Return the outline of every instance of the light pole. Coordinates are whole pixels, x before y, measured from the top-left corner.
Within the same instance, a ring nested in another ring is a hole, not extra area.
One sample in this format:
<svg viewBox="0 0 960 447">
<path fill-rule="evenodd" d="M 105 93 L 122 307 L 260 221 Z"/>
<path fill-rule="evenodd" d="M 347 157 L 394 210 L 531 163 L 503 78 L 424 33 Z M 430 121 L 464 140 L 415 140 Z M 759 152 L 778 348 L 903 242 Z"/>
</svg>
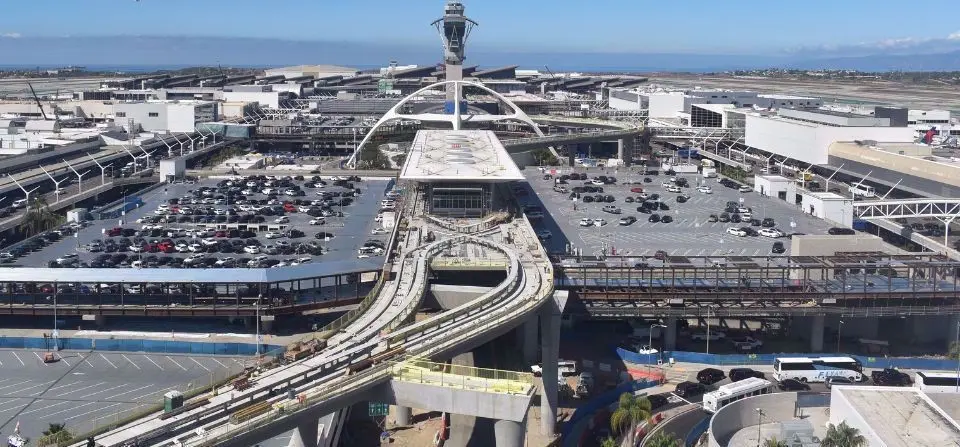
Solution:
<svg viewBox="0 0 960 447">
<path fill-rule="evenodd" d="M 652 347 L 652 335 L 654 328 L 665 328 L 668 326 L 661 324 L 654 324 L 650 326 L 648 337 L 648 343 L 647 347 L 648 351 L 648 364 L 652 365 L 652 354 L 653 356 Z"/>
<path fill-rule="evenodd" d="M 956 381 L 957 379 L 955 392 L 960 393 L 960 352 L 958 352 L 957 374 Z M 960 323 L 958 323 L 957 333 L 957 337 L 955 347 L 955 349 L 960 349 Z"/>
<path fill-rule="evenodd" d="M 260 354 L 260 314 L 259 316 L 260 308 L 260 302 L 262 299 L 262 293 L 258 297 L 256 305 L 256 355 L 258 364 L 259 364 Z"/>
<path fill-rule="evenodd" d="M 837 348 L 836 352 L 839 353 L 840 351 L 840 346 L 841 332 L 842 326 L 845 322 L 843 320 L 839 320 L 838 328 L 837 341 Z"/>
<path fill-rule="evenodd" d="M 764 411 L 760 408 L 756 408 L 756 412 L 758 413 L 758 432 L 757 447 L 761 447 L 761 440 L 762 418 L 764 414 Z"/>
<path fill-rule="evenodd" d="M 706 338 L 706 354 L 709 354 L 710 331 L 710 320 L 709 322 L 710 314 L 710 309 L 708 306 L 707 310 L 706 325 L 707 325 Z"/>
<path fill-rule="evenodd" d="M 52 333 L 54 344 L 54 350 L 57 351 L 59 350 L 58 337 L 59 336 L 57 324 L 57 296 L 58 290 L 56 289 L 54 290 L 53 301 L 54 328 Z"/>
</svg>

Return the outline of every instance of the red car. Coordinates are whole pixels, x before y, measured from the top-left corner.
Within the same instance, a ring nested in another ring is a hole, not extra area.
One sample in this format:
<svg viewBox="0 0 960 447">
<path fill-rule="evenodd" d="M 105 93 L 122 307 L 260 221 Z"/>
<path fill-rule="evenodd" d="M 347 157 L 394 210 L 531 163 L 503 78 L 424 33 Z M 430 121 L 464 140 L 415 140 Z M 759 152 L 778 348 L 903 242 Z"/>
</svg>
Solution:
<svg viewBox="0 0 960 447">
<path fill-rule="evenodd" d="M 641 187 L 634 187 L 630 189 L 630 192 L 635 193 L 643 193 L 644 191 L 645 190 Z"/>
<path fill-rule="evenodd" d="M 122 234 L 122 230 L 124 230 L 120 227 L 116 227 L 109 230 L 108 229 L 107 235 L 110 237 L 114 237 L 119 236 Z"/>
<path fill-rule="evenodd" d="M 288 202 L 283 204 L 283 208 L 285 212 L 291 213 L 295 213 L 297 210 L 295 206 L 292 203 Z"/>
<path fill-rule="evenodd" d="M 220 230 L 222 231 L 216 231 L 215 233 L 215 237 L 219 238 L 223 238 L 227 237 L 227 233 L 228 232 Z"/>
</svg>

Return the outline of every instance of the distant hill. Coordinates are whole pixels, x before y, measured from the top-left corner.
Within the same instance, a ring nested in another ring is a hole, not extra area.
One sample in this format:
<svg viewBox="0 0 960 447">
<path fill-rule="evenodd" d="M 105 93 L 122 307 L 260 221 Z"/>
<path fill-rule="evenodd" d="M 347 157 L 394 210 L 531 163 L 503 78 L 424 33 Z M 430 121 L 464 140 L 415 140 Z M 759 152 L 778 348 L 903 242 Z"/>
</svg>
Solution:
<svg viewBox="0 0 960 447">
<path fill-rule="evenodd" d="M 47 66 L 51 65 L 180 67 L 193 65 L 256 66 L 270 66 L 323 63 L 354 66 L 359 68 L 384 66 L 392 60 L 423 65 L 438 63 L 442 56 L 438 45 L 413 45 L 326 41 L 305 41 L 253 38 L 117 36 L 113 37 L 38 37 L 0 38 L 0 52 L 5 66 Z M 960 51 L 938 54 L 898 55 L 881 55 L 825 58 L 741 55 L 655 53 L 513 52 L 473 46 L 467 49 L 468 63 L 489 67 L 516 64 L 524 68 L 542 69 L 545 65 L 556 71 L 656 71 L 697 72 L 776 67 L 810 69 L 854 69 L 868 71 L 902 70 L 933 71 L 960 70 Z"/>
</svg>

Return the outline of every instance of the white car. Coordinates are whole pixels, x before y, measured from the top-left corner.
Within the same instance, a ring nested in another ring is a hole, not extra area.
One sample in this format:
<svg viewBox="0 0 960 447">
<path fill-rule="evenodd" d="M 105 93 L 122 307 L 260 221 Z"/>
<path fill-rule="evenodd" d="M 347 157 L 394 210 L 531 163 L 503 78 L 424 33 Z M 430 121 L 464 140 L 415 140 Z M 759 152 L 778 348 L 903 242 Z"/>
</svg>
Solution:
<svg viewBox="0 0 960 447">
<path fill-rule="evenodd" d="M 265 234 L 266 239 L 274 239 L 282 237 L 282 233 L 275 231 L 270 231 Z"/>
<path fill-rule="evenodd" d="M 746 237 L 747 233 L 741 229 L 735 227 L 731 227 L 726 230 L 727 233 L 738 237 Z"/>
<path fill-rule="evenodd" d="M 591 182 L 592 185 L 597 186 L 604 186 L 605 184 L 604 182 L 598 179 L 593 179 Z"/>
<path fill-rule="evenodd" d="M 79 258 L 77 254 L 66 254 L 61 257 L 56 259 L 56 263 L 60 265 L 68 264 L 69 263 Z"/>
<path fill-rule="evenodd" d="M 276 191 L 275 189 L 271 188 L 265 188 L 260 192 L 265 195 L 269 195 L 275 193 Z"/>
<path fill-rule="evenodd" d="M 706 194 L 712 194 L 712 188 L 708 186 L 701 186 L 697 188 L 697 191 Z"/>
<path fill-rule="evenodd" d="M 261 251 L 259 246 L 251 245 L 249 245 L 244 247 L 243 251 L 248 254 L 259 254 Z"/>
<path fill-rule="evenodd" d="M 598 219 L 593 219 L 593 225 L 599 227 L 607 225 L 607 221 L 605 219 L 601 218 L 596 218 Z"/>
<path fill-rule="evenodd" d="M 664 182 L 660 185 L 664 188 L 669 188 L 675 186 L 672 182 Z"/>
<path fill-rule="evenodd" d="M 196 253 L 201 252 L 205 252 L 205 250 L 201 244 L 197 243 L 193 243 L 188 247 L 188 251 Z"/>
<path fill-rule="evenodd" d="M 195 255 L 191 255 L 184 259 L 184 263 L 187 264 L 191 264 L 197 262 L 202 259 L 204 258 L 204 256 L 200 254 L 193 254 Z"/>
<path fill-rule="evenodd" d="M 200 241 L 205 246 L 210 246 L 217 245 L 218 241 L 213 238 L 206 238 Z"/>
<path fill-rule="evenodd" d="M 737 208 L 737 212 L 741 214 L 750 212 L 752 211 L 751 208 L 742 206 Z"/>
<path fill-rule="evenodd" d="M 589 227 L 594 225 L 594 223 L 593 219 L 587 218 L 582 218 L 579 222 L 579 226 L 584 227 Z"/>
<path fill-rule="evenodd" d="M 286 216 L 281 216 L 274 220 L 274 222 L 278 224 L 289 223 L 290 219 Z"/>
<path fill-rule="evenodd" d="M 380 227 L 372 229 L 372 233 L 374 235 L 379 235 L 388 233 L 388 230 L 387 230 L 383 228 Z"/>
<path fill-rule="evenodd" d="M 215 265 L 220 266 L 226 265 L 228 264 L 232 264 L 235 262 L 235 258 L 231 257 L 226 257 L 218 259 L 215 263 Z"/>
<path fill-rule="evenodd" d="M 257 192 L 253 190 L 248 188 L 241 191 L 241 195 L 242 194 L 245 196 L 250 196 L 256 193 Z"/>
<path fill-rule="evenodd" d="M 681 189 L 678 187 L 674 185 L 670 185 L 664 188 L 668 192 L 677 193 L 681 192 Z"/>
<path fill-rule="evenodd" d="M 325 219 L 321 218 L 314 218 L 316 219 L 312 219 L 309 221 L 309 225 L 324 225 L 325 223 Z"/>
<path fill-rule="evenodd" d="M 779 238 L 784 236 L 783 232 L 777 229 L 773 228 L 762 228 L 757 232 L 762 236 L 772 238 Z"/>
<path fill-rule="evenodd" d="M 729 339 L 738 350 L 747 351 L 753 350 L 764 346 L 762 341 L 749 336 Z"/>
<path fill-rule="evenodd" d="M 134 245 L 132 245 L 128 247 L 129 251 L 136 253 L 140 253 L 144 251 L 142 245 L 132 244 Z"/>
<path fill-rule="evenodd" d="M 302 205 L 298 207 L 298 212 L 302 213 L 306 213 L 310 211 L 311 207 L 310 206 Z"/>
<path fill-rule="evenodd" d="M 746 193 L 753 192 L 753 188 L 745 185 L 738 188 L 739 192 L 744 193 Z"/>
<path fill-rule="evenodd" d="M 648 345 L 638 345 L 634 347 L 634 348 L 638 354 L 645 355 L 649 355 L 656 354 L 660 351 Z"/>
<path fill-rule="evenodd" d="M 535 231 L 537 235 L 540 240 L 544 240 L 551 239 L 552 237 L 552 233 L 550 230 L 544 229 L 543 229 Z"/>
</svg>

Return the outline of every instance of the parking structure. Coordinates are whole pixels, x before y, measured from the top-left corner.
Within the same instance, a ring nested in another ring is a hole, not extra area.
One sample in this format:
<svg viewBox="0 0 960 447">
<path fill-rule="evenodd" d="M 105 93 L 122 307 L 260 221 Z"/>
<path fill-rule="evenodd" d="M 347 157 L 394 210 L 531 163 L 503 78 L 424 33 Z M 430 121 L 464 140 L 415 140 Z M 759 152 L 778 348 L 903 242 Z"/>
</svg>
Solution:
<svg viewBox="0 0 960 447">
<path fill-rule="evenodd" d="M 22 436 L 37 440 L 50 423 L 63 423 L 72 434 L 79 435 L 128 416 L 134 411 L 162 403 L 164 393 L 173 390 L 184 391 L 202 386 L 241 371 L 249 360 L 241 357 L 105 352 L 58 352 L 58 362 L 44 363 L 42 359 L 44 353 L 28 350 L 2 350 L 0 357 L 0 432 L 10 434 L 19 422 Z"/>
<path fill-rule="evenodd" d="M 662 250 L 671 256 L 718 256 L 723 255 L 754 256 L 773 255 L 773 242 L 781 242 L 789 252 L 789 234 L 826 234 L 831 225 L 781 201 L 723 186 L 717 178 L 703 178 L 696 174 L 668 175 L 662 172 L 645 175 L 629 168 L 601 170 L 568 169 L 554 171 L 529 168 L 524 171 L 529 186 L 519 186 L 514 190 L 550 253 L 571 253 L 577 251 L 583 255 L 651 256 Z M 767 227 L 752 224 L 747 220 L 739 223 L 719 221 L 723 213 L 727 212 L 728 204 L 750 209 L 750 219 L 773 219 L 773 228 L 780 229 L 785 237 L 773 238 L 757 235 L 738 236 L 728 233 L 729 228 L 752 228 L 755 232 Z M 575 187 L 602 188 L 602 192 L 582 192 L 576 200 L 571 196 Z M 557 183 L 562 176 L 577 173 L 578 180 L 566 179 L 566 185 Z M 616 179 L 613 183 L 592 182 L 601 175 Z M 619 225 L 620 219 L 632 216 L 638 220 L 626 225 Z M 688 186 L 677 186 L 671 179 L 685 179 Z M 643 213 L 637 209 L 644 202 L 651 203 Z M 604 219 L 604 224 L 587 224 L 595 219 Z M 710 187 L 710 193 L 699 191 L 698 186 Z M 661 222 L 652 222 L 652 215 L 657 215 Z M 533 194 L 523 191 L 532 187 Z M 594 200 L 602 195 L 605 201 Z M 670 222 L 662 222 L 666 216 Z"/>
<path fill-rule="evenodd" d="M 127 213 L 118 221 L 95 221 L 83 227 L 66 226 L 38 237 L 22 251 L 1 255 L 8 264 L 35 267 L 107 267 L 178 268 L 279 267 L 319 261 L 344 261 L 357 258 L 360 249 L 369 239 L 383 241 L 386 237 L 385 231 L 374 231 L 380 227 L 376 217 L 389 181 L 380 179 L 362 181 L 358 178 L 347 179 L 259 176 L 220 180 L 208 179 L 193 184 L 179 183 L 154 190 L 142 197 L 144 205 Z"/>
</svg>

